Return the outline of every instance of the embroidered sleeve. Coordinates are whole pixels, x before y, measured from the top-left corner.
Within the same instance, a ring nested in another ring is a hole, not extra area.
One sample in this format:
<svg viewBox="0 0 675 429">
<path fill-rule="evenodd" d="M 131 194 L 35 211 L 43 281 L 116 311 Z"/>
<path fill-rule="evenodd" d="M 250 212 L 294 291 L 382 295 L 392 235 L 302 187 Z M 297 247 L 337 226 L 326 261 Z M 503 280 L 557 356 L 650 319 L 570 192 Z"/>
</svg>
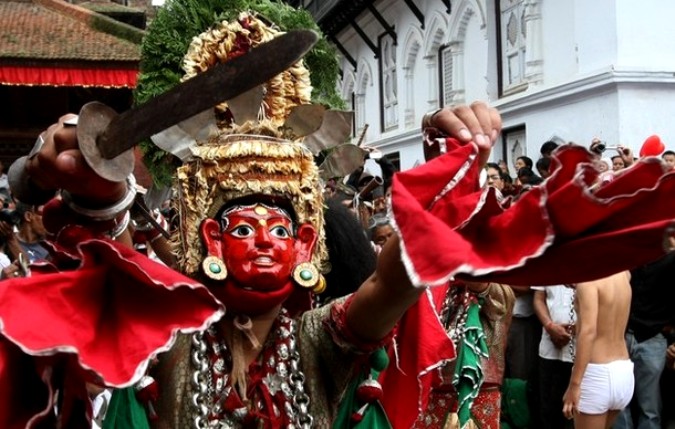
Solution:
<svg viewBox="0 0 675 429">
<path fill-rule="evenodd" d="M 482 312 L 489 320 L 494 321 L 501 319 L 506 315 L 512 312 L 513 306 L 515 301 L 515 297 L 514 293 L 510 287 L 496 283 L 490 283 L 487 291 L 487 295 L 482 306 Z"/>
<path fill-rule="evenodd" d="M 324 321 L 324 326 L 328 331 L 336 345 L 342 349 L 360 353 L 368 354 L 390 343 L 393 336 L 393 331 L 379 341 L 363 341 L 351 330 L 346 322 L 346 313 L 353 300 L 353 295 L 349 295 L 345 300 L 336 301 L 332 306 L 330 313 Z"/>
</svg>

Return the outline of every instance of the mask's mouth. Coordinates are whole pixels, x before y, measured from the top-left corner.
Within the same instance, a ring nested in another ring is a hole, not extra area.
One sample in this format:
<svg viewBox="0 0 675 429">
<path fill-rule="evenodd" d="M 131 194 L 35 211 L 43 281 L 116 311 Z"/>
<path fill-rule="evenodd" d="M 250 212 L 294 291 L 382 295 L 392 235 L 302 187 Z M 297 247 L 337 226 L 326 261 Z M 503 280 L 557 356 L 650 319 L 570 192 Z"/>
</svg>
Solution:
<svg viewBox="0 0 675 429">
<path fill-rule="evenodd" d="M 253 262 L 254 265 L 262 267 L 270 267 L 274 265 L 275 264 L 274 260 L 270 257 L 266 256 L 261 256 L 254 259 Z"/>
</svg>

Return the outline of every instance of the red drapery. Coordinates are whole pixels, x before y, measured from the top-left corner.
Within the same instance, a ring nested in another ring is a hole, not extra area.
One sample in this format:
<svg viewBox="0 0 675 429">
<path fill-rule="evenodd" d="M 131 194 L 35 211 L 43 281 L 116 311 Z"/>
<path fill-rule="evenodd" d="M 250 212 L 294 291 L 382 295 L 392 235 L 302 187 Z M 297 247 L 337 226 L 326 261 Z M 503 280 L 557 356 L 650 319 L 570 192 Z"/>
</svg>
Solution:
<svg viewBox="0 0 675 429">
<path fill-rule="evenodd" d="M 75 86 L 117 88 L 134 88 L 136 85 L 138 69 L 112 69 L 88 68 L 30 67 L 0 66 L 0 84 L 38 86 Z"/>
</svg>

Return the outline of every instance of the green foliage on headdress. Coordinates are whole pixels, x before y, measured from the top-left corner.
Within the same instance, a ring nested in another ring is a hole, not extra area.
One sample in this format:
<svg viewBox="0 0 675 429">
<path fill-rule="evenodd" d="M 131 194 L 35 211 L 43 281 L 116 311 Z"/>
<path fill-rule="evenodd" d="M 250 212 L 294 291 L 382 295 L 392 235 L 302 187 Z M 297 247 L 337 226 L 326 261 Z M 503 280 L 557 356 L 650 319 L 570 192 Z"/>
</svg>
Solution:
<svg viewBox="0 0 675 429">
<path fill-rule="evenodd" d="M 141 71 L 134 95 L 135 103 L 141 104 L 177 85 L 183 75 L 182 62 L 192 39 L 213 25 L 224 20 L 233 21 L 242 11 L 253 11 L 285 31 L 299 28 L 312 29 L 320 33 L 320 29 L 307 11 L 295 9 L 285 4 L 267 0 L 169 0 L 158 12 L 151 24 L 142 44 Z M 344 108 L 344 103 L 337 91 L 337 82 L 339 70 L 335 49 L 322 37 L 305 59 L 305 63 L 310 72 L 312 87 L 312 101 L 334 108 Z M 166 184 L 170 182 L 178 162 L 174 157 L 150 143 L 146 143 L 141 145 L 144 151 L 146 163 L 157 184 Z"/>
</svg>

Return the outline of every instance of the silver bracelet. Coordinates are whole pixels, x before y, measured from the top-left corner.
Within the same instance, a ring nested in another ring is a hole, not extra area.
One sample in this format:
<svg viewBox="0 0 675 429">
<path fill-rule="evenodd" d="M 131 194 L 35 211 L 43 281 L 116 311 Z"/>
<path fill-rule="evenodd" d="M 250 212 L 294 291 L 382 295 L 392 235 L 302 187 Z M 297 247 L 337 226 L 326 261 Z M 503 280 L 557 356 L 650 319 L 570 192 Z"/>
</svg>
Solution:
<svg viewBox="0 0 675 429">
<path fill-rule="evenodd" d="M 96 221 L 106 221 L 114 219 L 122 212 L 129 209 L 133 203 L 137 192 L 135 179 L 133 174 L 128 176 L 126 181 L 127 187 L 126 193 L 122 199 L 115 203 L 107 207 L 99 209 L 92 209 L 80 206 L 74 202 L 70 193 L 64 190 L 61 193 L 63 200 L 72 211 L 76 213 Z"/>
<path fill-rule="evenodd" d="M 121 235 L 128 228 L 131 216 L 129 211 L 127 211 L 124 216 L 124 217 L 120 223 L 116 224 L 114 228 L 108 232 L 108 236 L 112 239 L 115 239 Z"/>
</svg>

